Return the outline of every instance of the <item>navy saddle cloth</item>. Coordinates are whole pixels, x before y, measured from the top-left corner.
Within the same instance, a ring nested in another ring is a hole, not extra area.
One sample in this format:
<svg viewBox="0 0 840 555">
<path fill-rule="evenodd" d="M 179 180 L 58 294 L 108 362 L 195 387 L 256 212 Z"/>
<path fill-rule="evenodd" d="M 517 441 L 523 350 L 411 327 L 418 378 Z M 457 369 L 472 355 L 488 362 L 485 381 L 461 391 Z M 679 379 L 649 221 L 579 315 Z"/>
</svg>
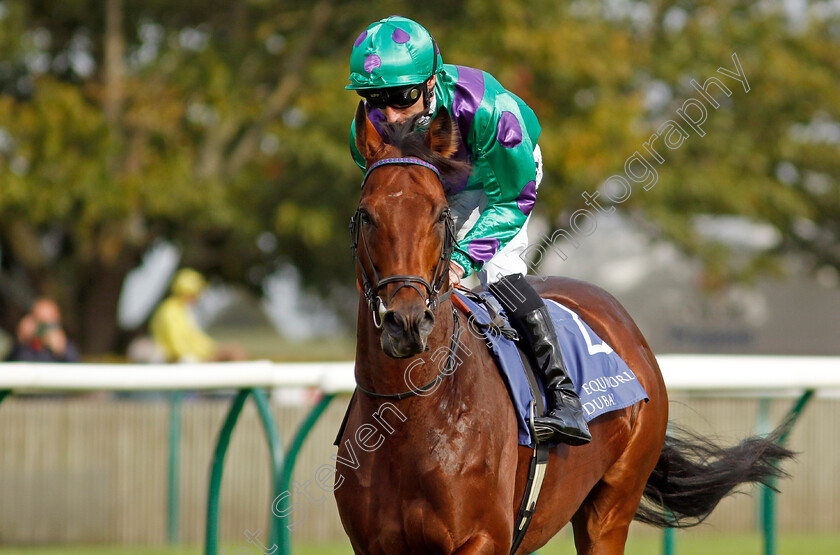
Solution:
<svg viewBox="0 0 840 555">
<path fill-rule="evenodd" d="M 605 413 L 627 407 L 649 397 L 630 368 L 607 343 L 600 339 L 576 313 L 564 306 L 551 300 L 544 299 L 551 315 L 570 376 L 581 399 L 585 418 L 587 422 Z M 519 353 L 515 342 L 489 330 L 485 335 L 485 339 L 497 362 L 508 389 L 517 414 L 519 444 L 533 446 L 534 442 L 527 422 L 533 398 Z M 484 306 L 455 291 L 458 296 L 470 310 L 478 323 L 487 325 L 491 317 Z M 489 300 L 498 311 L 503 312 L 497 301 L 487 292 L 481 292 L 481 296 Z M 540 392 L 544 399 L 543 384 L 539 383 Z"/>
</svg>

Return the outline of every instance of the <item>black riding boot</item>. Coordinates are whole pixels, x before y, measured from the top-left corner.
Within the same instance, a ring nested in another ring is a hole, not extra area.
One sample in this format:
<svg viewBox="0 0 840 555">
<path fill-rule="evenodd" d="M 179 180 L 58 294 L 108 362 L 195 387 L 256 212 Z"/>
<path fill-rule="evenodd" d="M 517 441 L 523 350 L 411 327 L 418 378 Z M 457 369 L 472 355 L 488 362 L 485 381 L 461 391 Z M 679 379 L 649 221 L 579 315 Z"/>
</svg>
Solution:
<svg viewBox="0 0 840 555">
<path fill-rule="evenodd" d="M 584 419 L 581 404 L 567 371 L 551 317 L 543 301 L 520 273 L 503 278 L 489 287 L 503 306 L 512 324 L 530 345 L 535 366 L 543 381 L 546 391 L 547 409 L 546 414 L 533 420 L 540 440 L 551 439 L 572 445 L 582 445 L 591 441 L 591 435 Z"/>
</svg>

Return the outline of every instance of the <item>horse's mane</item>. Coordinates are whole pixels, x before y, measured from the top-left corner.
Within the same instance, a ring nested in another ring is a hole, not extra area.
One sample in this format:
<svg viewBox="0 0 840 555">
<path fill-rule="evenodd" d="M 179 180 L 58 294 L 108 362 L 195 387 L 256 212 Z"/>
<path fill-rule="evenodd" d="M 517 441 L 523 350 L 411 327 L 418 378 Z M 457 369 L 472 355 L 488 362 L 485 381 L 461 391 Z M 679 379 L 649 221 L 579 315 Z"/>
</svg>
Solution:
<svg viewBox="0 0 840 555">
<path fill-rule="evenodd" d="M 410 118 L 403 123 L 386 123 L 382 125 L 383 141 L 397 148 L 403 156 L 414 157 L 429 163 L 436 167 L 440 171 L 441 179 L 456 178 L 469 172 L 471 168 L 470 163 L 444 156 L 430 149 L 426 142 L 427 130 L 418 127 L 417 122 L 422 115 L 421 113 Z M 458 143 L 459 135 L 457 127 L 452 120 L 451 125 L 452 140 L 454 145 Z"/>
</svg>

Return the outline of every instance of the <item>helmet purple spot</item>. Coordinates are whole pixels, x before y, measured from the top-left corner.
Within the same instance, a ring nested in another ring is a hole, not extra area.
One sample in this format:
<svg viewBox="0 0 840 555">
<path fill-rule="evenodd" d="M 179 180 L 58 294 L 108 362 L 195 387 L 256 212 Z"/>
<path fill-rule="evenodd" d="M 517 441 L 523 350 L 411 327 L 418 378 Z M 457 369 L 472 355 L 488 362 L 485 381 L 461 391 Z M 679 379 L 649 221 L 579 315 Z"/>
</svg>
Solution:
<svg viewBox="0 0 840 555">
<path fill-rule="evenodd" d="M 398 44 L 403 44 L 409 41 L 410 37 L 408 33 L 398 27 L 393 33 L 392 36 L 393 41 Z"/>
<path fill-rule="evenodd" d="M 366 38 L 367 34 L 367 30 L 365 30 L 358 36 L 354 43 L 354 47 L 358 47 L 363 41 Z"/>
<path fill-rule="evenodd" d="M 364 68 L 366 72 L 371 73 L 375 69 L 381 67 L 381 60 L 379 56 L 375 54 L 371 54 L 365 58 L 364 64 Z"/>
</svg>

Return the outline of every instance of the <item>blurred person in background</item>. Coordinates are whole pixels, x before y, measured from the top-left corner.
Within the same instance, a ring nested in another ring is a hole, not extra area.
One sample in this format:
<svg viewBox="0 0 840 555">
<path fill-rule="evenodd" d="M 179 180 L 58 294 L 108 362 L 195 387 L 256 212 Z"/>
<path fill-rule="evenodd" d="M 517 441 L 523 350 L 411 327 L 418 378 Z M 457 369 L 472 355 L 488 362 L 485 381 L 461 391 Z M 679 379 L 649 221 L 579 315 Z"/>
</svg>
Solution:
<svg viewBox="0 0 840 555">
<path fill-rule="evenodd" d="M 167 362 L 200 362 L 242 360 L 246 358 L 240 347 L 228 345 L 220 345 L 198 326 L 193 311 L 196 302 L 207 284 L 203 276 L 198 272 L 188 267 L 177 271 L 171 287 L 171 295 L 162 302 L 153 315 L 150 322 L 150 331 L 156 345 Z"/>
<path fill-rule="evenodd" d="M 29 312 L 20 321 L 17 327 L 15 341 L 11 351 L 6 357 L 6 361 L 33 362 L 79 362 L 80 358 L 78 348 L 67 336 L 61 325 L 61 313 L 56 303 L 49 298 L 39 298 L 33 304 Z"/>
</svg>

